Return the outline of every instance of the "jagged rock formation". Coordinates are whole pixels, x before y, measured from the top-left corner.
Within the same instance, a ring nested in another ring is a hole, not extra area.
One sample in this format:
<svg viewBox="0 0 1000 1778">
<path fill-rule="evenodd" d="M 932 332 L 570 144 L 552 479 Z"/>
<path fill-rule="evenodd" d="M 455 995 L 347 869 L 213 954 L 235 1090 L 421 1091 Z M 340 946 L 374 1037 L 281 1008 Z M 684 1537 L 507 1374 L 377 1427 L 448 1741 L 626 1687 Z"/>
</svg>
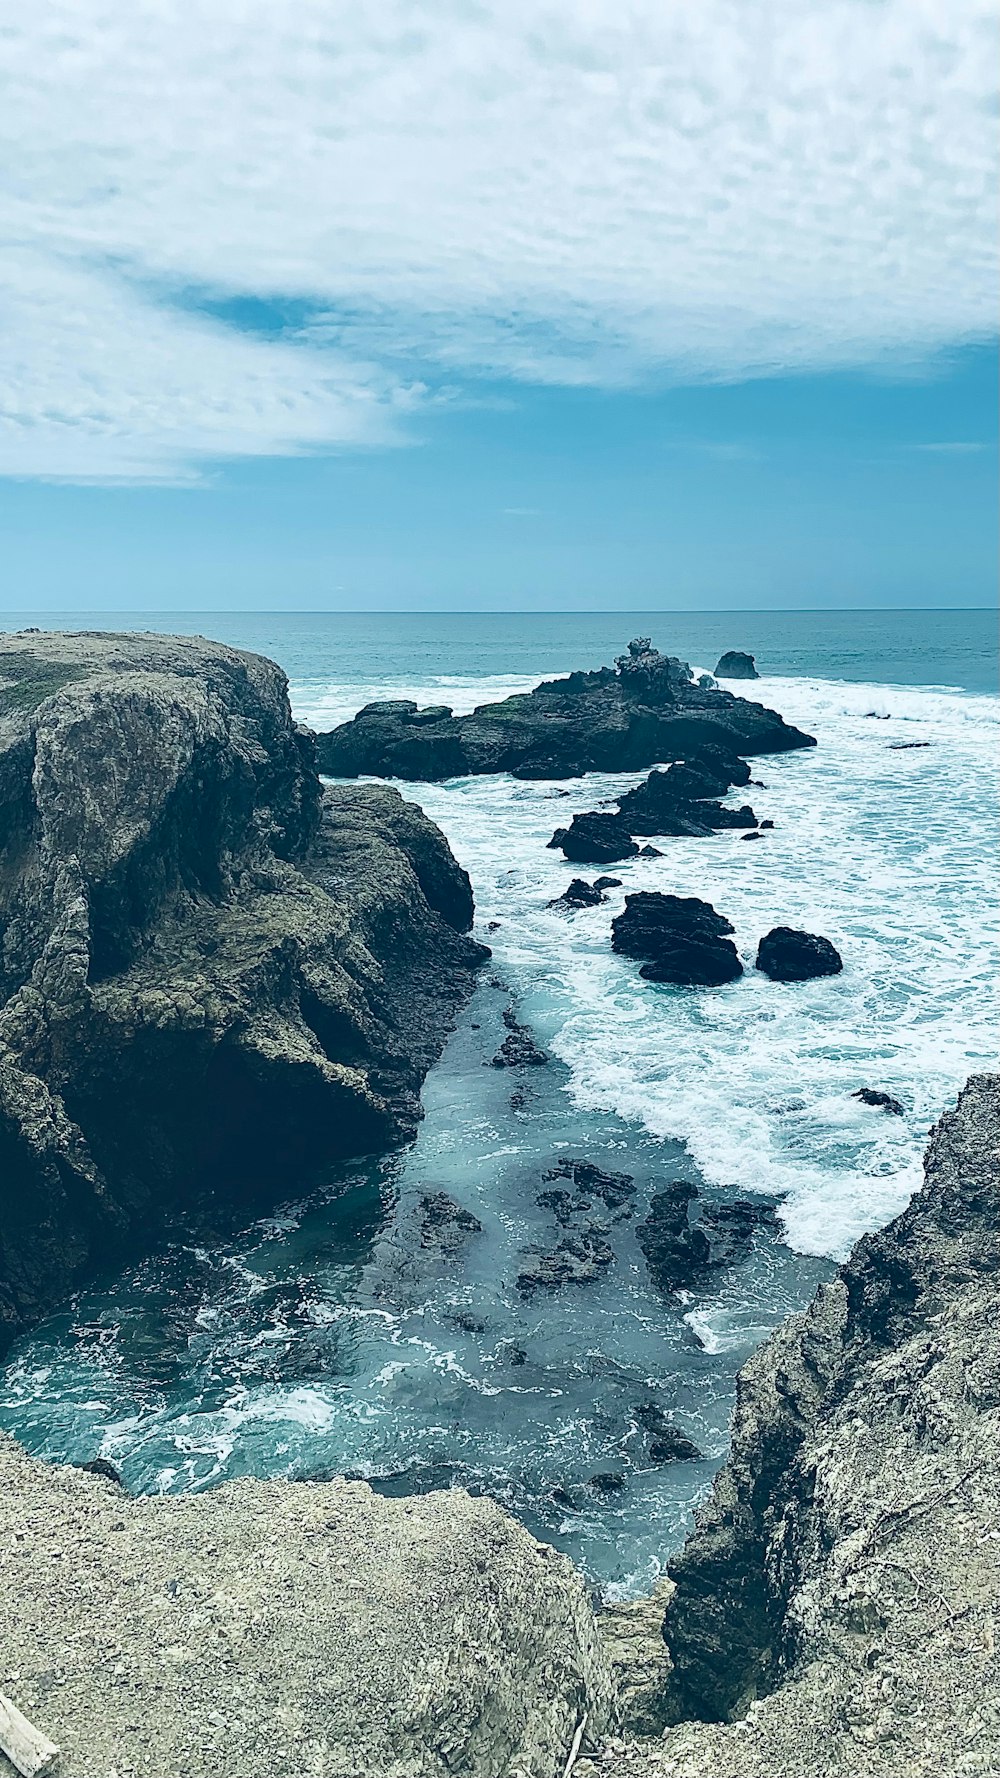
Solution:
<svg viewBox="0 0 1000 1778">
<path fill-rule="evenodd" d="M 843 961 L 835 946 L 825 937 L 785 927 L 777 927 L 768 932 L 760 941 L 755 967 L 774 981 L 795 982 L 841 973 L 843 969 Z"/>
<path fill-rule="evenodd" d="M 755 657 L 751 654 L 736 650 L 725 651 L 715 667 L 715 675 L 722 678 L 754 680 L 760 677 L 755 664 Z"/>
<path fill-rule="evenodd" d="M 731 923 L 708 903 L 694 897 L 683 898 L 658 892 L 639 892 L 626 896 L 625 911 L 612 922 L 612 950 L 644 961 L 639 975 L 648 980 L 683 985 L 719 985 L 740 977 L 744 969 L 729 934 L 735 931 Z"/>
<path fill-rule="evenodd" d="M 419 1114 L 418 1090 L 484 950 L 465 936 L 473 914 L 470 885 L 434 824 L 385 786 L 320 791 L 312 739 L 291 722 L 285 677 L 271 662 L 193 637 L 23 634 L 0 637 L 0 1174 L 0 1345 L 62 1296 L 98 1257 L 103 1264 L 154 1235 L 172 1211 L 285 1194 L 312 1169 L 339 1157 L 391 1145 L 412 1133 Z"/>
<path fill-rule="evenodd" d="M 584 863 L 614 863 L 638 855 L 640 849 L 632 838 L 627 821 L 621 814 L 592 811 L 575 815 L 568 827 L 556 828 L 548 848 L 561 850 L 569 861 Z"/>
<path fill-rule="evenodd" d="M 639 1744 L 604 1768 L 615 1778 L 662 1773 L 671 1778 L 815 1778 L 863 1771 L 867 1778 L 919 1778 L 1000 1771 L 1000 1686 L 995 1627 L 1000 1600 L 1000 1325 L 997 1278 L 1000 1265 L 1000 1075 L 976 1075 L 932 1133 L 922 1189 L 895 1223 L 862 1241 L 805 1315 L 792 1317 L 741 1372 L 729 1459 L 672 1574 L 675 1587 L 664 1628 L 674 1669 L 660 1693 L 659 1716 L 679 1723 L 656 1746 L 655 1764 Z"/>
<path fill-rule="evenodd" d="M 787 724 L 774 712 L 706 684 L 696 684 L 687 664 L 659 653 L 642 637 L 614 666 L 545 683 L 530 692 L 455 718 L 436 707 L 421 711 L 410 701 L 368 704 L 353 720 L 318 738 L 320 770 L 338 778 L 369 775 L 431 781 L 460 775 L 506 771 L 527 779 L 574 777 L 589 771 L 641 770 L 692 751 L 715 748 L 727 755 L 778 752 L 815 745 L 814 738 Z"/>
<path fill-rule="evenodd" d="M 0 1632 L 5 1689 L 16 1690 L 18 1706 L 57 1740 L 73 1778 L 108 1778 L 109 1772 L 148 1771 L 160 1778 L 269 1778 L 301 1772 L 332 1778 L 504 1778 L 517 1769 L 538 1778 L 564 1770 L 583 1714 L 599 1734 L 607 1711 L 609 1675 L 584 1583 L 567 1559 L 534 1539 L 494 1504 L 456 1489 L 404 1500 L 381 1499 L 364 1482 L 289 1483 L 242 1480 L 198 1496 L 130 1499 L 111 1483 L 77 1469 L 42 1465 L 0 1434 L 0 1584 L 17 1609 L 4 1612 Z"/>
</svg>

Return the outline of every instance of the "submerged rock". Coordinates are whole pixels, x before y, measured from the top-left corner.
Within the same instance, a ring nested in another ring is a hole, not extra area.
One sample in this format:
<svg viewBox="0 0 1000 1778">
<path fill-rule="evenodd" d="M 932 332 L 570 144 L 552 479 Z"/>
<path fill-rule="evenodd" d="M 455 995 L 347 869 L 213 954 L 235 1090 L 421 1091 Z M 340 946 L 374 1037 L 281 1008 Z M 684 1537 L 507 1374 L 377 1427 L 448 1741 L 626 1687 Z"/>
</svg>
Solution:
<svg viewBox="0 0 1000 1778">
<path fill-rule="evenodd" d="M 718 985 L 741 977 L 744 968 L 728 935 L 734 927 L 708 903 L 696 898 L 683 898 L 656 892 L 639 892 L 626 897 L 625 911 L 612 922 L 612 948 L 617 952 L 644 961 L 640 974 L 648 980 L 686 985 Z"/>
<path fill-rule="evenodd" d="M 699 1217 L 699 1227 L 708 1239 L 710 1252 L 709 1259 L 712 1267 L 718 1269 L 741 1263 L 747 1258 L 756 1235 L 765 1235 L 772 1241 L 780 1237 L 780 1228 L 776 1205 L 764 1198 L 739 1198 L 711 1205 L 702 1205 Z"/>
<path fill-rule="evenodd" d="M 546 1181 L 564 1178 L 571 1179 L 577 1192 L 600 1198 L 609 1209 L 619 1209 L 634 1196 L 636 1189 L 634 1181 L 631 1175 L 603 1170 L 593 1163 L 585 1160 L 563 1158 L 545 1174 Z"/>
<path fill-rule="evenodd" d="M 197 638 L 87 633 L 0 636 L 0 1173 L 0 1346 L 68 1292 L 95 1262 L 105 1265 L 153 1240 L 170 1214 L 236 1214 L 289 1192 L 320 1165 L 403 1141 L 416 1130 L 422 1076 L 437 1054 L 485 951 L 465 935 L 473 913 L 470 881 L 427 816 L 386 786 L 346 786 L 321 793 L 311 737 L 291 721 L 285 677 L 272 662 Z"/>
<path fill-rule="evenodd" d="M 619 814 L 589 812 L 574 816 L 569 828 L 557 828 L 549 844 L 551 849 L 561 849 L 569 861 L 590 863 L 608 863 L 636 856 L 640 849 L 631 836 L 627 821 Z"/>
<path fill-rule="evenodd" d="M 761 939 L 755 966 L 772 980 L 786 982 L 799 981 L 841 973 L 844 962 L 833 944 L 824 937 L 785 927 L 779 927 L 772 930 Z"/>
<path fill-rule="evenodd" d="M 574 878 L 561 896 L 551 899 L 546 906 L 551 907 L 567 906 L 571 908 L 587 907 L 601 905 L 606 899 L 598 882 L 591 884 L 580 878 Z"/>
<path fill-rule="evenodd" d="M 715 669 L 715 676 L 721 678 L 754 680 L 760 677 L 756 669 L 754 655 L 740 651 L 732 650 L 724 653 L 720 658 Z"/>
<path fill-rule="evenodd" d="M 517 1277 L 518 1290 L 524 1295 L 530 1295 L 539 1290 L 553 1290 L 571 1284 L 591 1282 L 602 1274 L 614 1261 L 614 1251 L 603 1232 L 591 1227 L 574 1233 L 561 1240 L 553 1251 L 528 1256 Z"/>
<path fill-rule="evenodd" d="M 570 675 L 460 717 L 431 717 L 411 703 L 397 701 L 368 705 L 353 720 L 318 738 L 321 770 L 339 778 L 366 775 L 432 781 L 463 774 L 507 771 L 527 779 L 574 777 L 590 771 L 639 771 L 662 761 L 717 750 L 724 755 L 776 752 L 815 744 L 814 738 L 787 724 L 775 712 L 694 679 L 687 664 L 660 653 L 640 637 L 612 668 Z"/>
<path fill-rule="evenodd" d="M 508 1008 L 503 1015 L 509 1034 L 490 1064 L 495 1068 L 541 1066 L 548 1064 L 548 1056 L 536 1043 L 529 1028 L 519 1023 L 512 1011 Z"/>
<path fill-rule="evenodd" d="M 443 1191 L 421 1194 L 418 1210 L 421 1247 L 449 1256 L 458 1253 L 471 1235 L 482 1232 L 482 1224 L 474 1215 Z"/>
<path fill-rule="evenodd" d="M 902 1103 L 896 1098 L 883 1091 L 865 1087 L 855 1091 L 852 1096 L 870 1107 L 879 1108 L 892 1115 L 905 1116 L 905 1109 Z"/>
</svg>

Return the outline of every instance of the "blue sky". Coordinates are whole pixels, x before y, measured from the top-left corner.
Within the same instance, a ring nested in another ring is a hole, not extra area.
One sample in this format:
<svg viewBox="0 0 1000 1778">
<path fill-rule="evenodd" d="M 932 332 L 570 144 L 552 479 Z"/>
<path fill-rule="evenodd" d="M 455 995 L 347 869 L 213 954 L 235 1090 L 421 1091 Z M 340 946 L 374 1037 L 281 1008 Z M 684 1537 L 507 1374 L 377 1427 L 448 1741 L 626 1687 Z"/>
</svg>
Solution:
<svg viewBox="0 0 1000 1778">
<path fill-rule="evenodd" d="M 55 0 L 44 16 L 17 21 L 0 42 L 0 137 L 14 176 L 0 198 L 0 532 L 0 605 L 7 610 L 637 608 L 984 605 L 994 598 L 996 433 L 993 21 L 983 0 L 745 0 L 505 0 L 389 0 L 376 14 L 334 16 L 324 0 L 184 13 Z"/>
</svg>

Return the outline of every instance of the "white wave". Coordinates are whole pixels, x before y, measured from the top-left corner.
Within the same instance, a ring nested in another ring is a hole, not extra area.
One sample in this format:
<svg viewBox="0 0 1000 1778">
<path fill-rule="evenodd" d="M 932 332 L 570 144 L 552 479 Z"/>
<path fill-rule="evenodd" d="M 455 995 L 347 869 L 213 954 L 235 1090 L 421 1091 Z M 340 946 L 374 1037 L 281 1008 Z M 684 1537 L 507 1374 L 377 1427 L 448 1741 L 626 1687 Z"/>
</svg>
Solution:
<svg viewBox="0 0 1000 1778">
<path fill-rule="evenodd" d="M 789 1239 L 802 1252 L 841 1257 L 860 1234 L 897 1214 L 918 1181 L 926 1131 L 972 1070 L 993 1064 L 999 1042 L 992 990 L 998 954 L 992 815 L 996 802 L 998 701 L 945 690 L 771 678 L 752 692 L 819 737 L 818 749 L 753 760 L 767 788 L 739 791 L 776 829 L 752 846 L 732 832 L 701 840 L 665 840 L 661 859 L 628 861 L 610 870 L 624 881 L 607 906 L 568 914 L 545 907 L 575 871 L 546 846 L 554 824 L 610 798 L 638 777 L 591 775 L 554 806 L 554 786 L 494 777 L 404 788 L 442 826 L 475 885 L 480 928 L 499 920 L 489 938 L 499 972 L 524 996 L 524 1012 L 569 1071 L 569 1090 L 582 1108 L 615 1111 L 661 1137 L 681 1138 L 712 1183 L 786 1195 L 782 1213 Z M 704 896 L 732 920 L 747 973 L 740 982 L 710 992 L 654 987 L 609 949 L 609 919 L 637 887 Z M 797 985 L 772 984 L 752 969 L 759 936 L 782 923 L 829 935 L 845 957 L 844 975 Z M 903 1120 L 871 1109 L 851 1097 L 863 1085 L 889 1091 L 908 1108 Z M 895 750 L 893 741 L 929 741 L 927 748 Z"/>
<path fill-rule="evenodd" d="M 411 699 L 421 706 L 437 704 L 449 706 L 456 715 L 467 714 L 481 704 L 495 702 L 533 690 L 542 680 L 542 675 L 485 676 L 465 675 L 431 675 L 419 680 L 405 680 L 388 675 L 363 682 L 319 685 L 304 681 L 292 682 L 289 689 L 293 712 L 297 720 L 321 732 L 348 721 L 368 702 Z"/>
</svg>

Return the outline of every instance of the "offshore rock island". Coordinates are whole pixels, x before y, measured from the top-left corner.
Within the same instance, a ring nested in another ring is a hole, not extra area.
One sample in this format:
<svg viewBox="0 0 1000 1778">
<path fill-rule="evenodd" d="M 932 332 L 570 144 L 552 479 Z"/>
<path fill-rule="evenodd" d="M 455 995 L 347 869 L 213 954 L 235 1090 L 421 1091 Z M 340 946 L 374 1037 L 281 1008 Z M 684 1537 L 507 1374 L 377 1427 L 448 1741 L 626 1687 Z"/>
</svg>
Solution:
<svg viewBox="0 0 1000 1778">
<path fill-rule="evenodd" d="M 880 1778 L 995 1772 L 1000 1762 L 994 1617 L 999 1599 L 998 1078 L 978 1075 L 932 1132 L 923 1188 L 889 1228 L 864 1238 L 810 1307 L 769 1338 L 741 1372 L 730 1454 L 686 1544 L 652 1599 L 599 1609 L 579 1572 L 492 1502 L 457 1489 L 386 1500 L 361 1480 L 241 1481 L 173 1499 L 130 1498 L 110 1474 L 42 1463 L 0 1436 L 0 1579 L 12 1604 L 0 1626 L 0 1670 L 20 1709 L 59 1741 L 74 1778 L 150 1770 L 160 1778 L 348 1778 L 594 1778 L 817 1778 L 864 1771 Z M 638 641 L 613 669 L 574 675 L 464 718 L 407 704 L 376 705 L 319 742 L 292 722 L 284 673 L 267 660 L 195 638 L 21 633 L 0 642 L 0 1344 L 17 1336 L 96 1272 L 156 1246 L 173 1229 L 222 1228 L 310 1184 L 328 1163 L 409 1142 L 420 1117 L 419 1091 L 489 952 L 472 939 L 473 889 L 437 826 L 386 784 L 321 785 L 317 771 L 424 778 L 503 770 L 528 778 L 669 767 L 621 798 L 618 822 L 657 835 L 748 779 L 742 755 L 815 745 L 775 713 L 694 680 L 686 666 Z M 666 1301 L 694 1277 L 722 1270 L 778 1225 L 775 1205 L 756 1195 L 714 1204 L 677 1178 L 655 1194 L 637 1238 Z M 633 1215 L 634 1181 L 569 1150 L 544 1176 L 559 1244 L 530 1256 L 518 1288 L 535 1305 L 610 1264 L 600 1218 Z M 734 980 L 730 923 L 705 902 L 636 894 L 615 922 L 615 944 L 654 980 Z M 427 1191 L 408 1235 L 445 1265 L 482 1227 L 444 1192 Z M 659 1464 L 697 1462 L 699 1450 L 651 1400 L 641 1425 Z M 494 1066 L 550 1074 L 528 1027 L 510 1010 Z M 614 878 L 571 884 L 566 908 L 597 906 Z M 864 1087 L 874 1117 L 898 1102 Z M 611 1497 L 622 1478 L 603 1470 L 591 1479 Z"/>
</svg>

